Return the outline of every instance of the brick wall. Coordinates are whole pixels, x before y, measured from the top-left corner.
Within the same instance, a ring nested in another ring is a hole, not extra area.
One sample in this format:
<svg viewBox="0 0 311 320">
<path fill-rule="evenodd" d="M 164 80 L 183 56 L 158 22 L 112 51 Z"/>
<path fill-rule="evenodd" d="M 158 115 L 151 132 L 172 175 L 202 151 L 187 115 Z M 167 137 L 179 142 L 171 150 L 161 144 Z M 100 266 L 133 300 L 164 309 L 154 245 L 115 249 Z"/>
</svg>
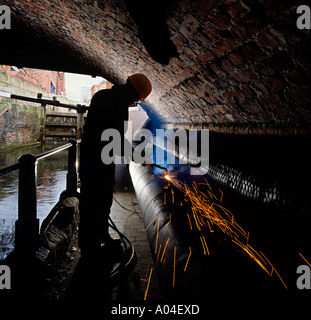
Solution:
<svg viewBox="0 0 311 320">
<path fill-rule="evenodd" d="M 164 9 L 166 13 L 166 22 L 171 40 L 179 55 L 171 58 L 167 64 L 162 64 L 154 60 L 140 39 L 138 27 L 132 18 L 123 1 L 61 1 L 53 0 L 31 1 L 11 0 L 6 1 L 12 11 L 12 30 L 18 34 L 23 28 L 33 35 L 37 35 L 62 53 L 63 59 L 57 59 L 56 50 L 54 54 L 54 61 L 58 63 L 60 70 L 72 69 L 85 70 L 90 74 L 98 74 L 115 83 L 124 82 L 127 76 L 134 72 L 141 72 L 150 77 L 154 89 L 148 101 L 153 111 L 162 116 L 166 122 L 180 123 L 222 125 L 267 123 L 272 126 L 278 124 L 295 125 L 308 124 L 311 119 L 310 101 L 311 103 L 310 86 L 311 73 L 310 30 L 299 30 L 296 26 L 298 1 L 266 0 L 182 0 L 170 2 Z M 48 66 L 53 56 L 46 55 L 33 61 L 30 56 L 17 58 L 21 63 Z M 163 1 L 151 3 L 154 6 L 163 5 Z M 153 14 L 152 8 L 146 11 L 147 16 Z"/>
<path fill-rule="evenodd" d="M 0 149 L 8 147 L 13 147 L 39 141 L 42 137 L 44 111 L 40 104 L 13 99 L 0 97 Z M 30 84 L 29 82 L 23 81 L 4 72 L 0 72 L 0 91 L 6 92 L 6 94 L 13 94 L 35 98 L 36 98 L 38 92 L 43 93 L 43 98 L 51 100 L 55 94 L 50 93 L 37 86 Z M 76 102 L 64 98 L 60 96 L 56 96 L 59 101 L 63 103 L 76 105 Z M 46 108 L 62 112 L 68 112 L 67 108 L 47 106 Z"/>
<path fill-rule="evenodd" d="M 31 84 L 49 92 L 51 92 L 51 81 L 55 88 L 55 94 L 60 95 L 65 95 L 65 74 L 57 71 L 41 70 L 29 68 L 24 68 L 18 71 L 16 67 L 12 68 L 14 67 L 4 65 L 0 65 L 0 72 L 1 72 Z"/>
<path fill-rule="evenodd" d="M 12 99 L 2 99 L 0 102 L 0 149 L 7 147 L 22 145 L 35 142 L 40 140 L 42 134 L 43 126 L 43 110 L 44 109 L 28 105 L 24 105 L 19 103 L 14 103 Z"/>
</svg>

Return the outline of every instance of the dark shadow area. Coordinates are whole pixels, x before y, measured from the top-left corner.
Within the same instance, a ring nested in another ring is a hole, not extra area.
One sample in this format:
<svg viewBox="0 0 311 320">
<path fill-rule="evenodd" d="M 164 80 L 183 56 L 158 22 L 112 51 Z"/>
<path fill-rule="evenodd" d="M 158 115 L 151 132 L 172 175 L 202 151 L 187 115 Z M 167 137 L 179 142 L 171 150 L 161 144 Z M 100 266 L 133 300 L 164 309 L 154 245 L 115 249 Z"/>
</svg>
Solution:
<svg viewBox="0 0 311 320">
<path fill-rule="evenodd" d="M 126 0 L 124 1 L 131 16 L 139 28 L 139 37 L 151 57 L 156 61 L 162 64 L 167 65 L 170 59 L 170 58 L 178 56 L 177 50 L 170 38 L 170 36 L 166 22 L 166 18 L 167 12 L 174 3 L 174 0 L 166 0 L 155 1 L 151 3 L 141 0 Z"/>
<path fill-rule="evenodd" d="M 65 301 L 74 301 L 93 302 L 110 301 L 112 300 L 113 288 L 119 283 L 125 287 L 128 285 L 127 279 L 136 261 L 134 256 L 128 268 L 124 268 L 123 264 L 127 262 L 129 252 L 125 250 L 122 246 L 108 247 L 104 246 L 101 250 L 86 257 L 81 257 L 78 263 L 66 294 Z"/>
<path fill-rule="evenodd" d="M 13 65 L 21 68 L 26 67 L 52 70 L 56 70 L 84 74 L 91 74 L 94 72 L 79 59 L 79 55 L 71 52 L 72 48 L 67 48 L 62 45 L 59 39 L 53 43 L 51 43 L 42 35 L 33 32 L 30 28 L 25 26 L 21 23 L 21 25 L 13 24 L 11 30 L 1 30 L 1 41 L 5 44 L 2 48 L 0 55 L 1 60 L 1 64 L 9 65 Z"/>
<path fill-rule="evenodd" d="M 292 216 L 291 210 L 295 209 L 296 213 L 300 215 L 307 215 L 310 208 L 310 204 L 307 185 L 311 178 L 311 173 L 309 169 L 311 158 L 310 153 L 307 146 L 310 145 L 310 138 L 301 136 L 279 136 L 257 135 L 229 135 L 210 132 L 210 164 L 214 169 L 217 174 L 223 175 L 223 179 L 229 186 L 238 191 L 242 189 L 244 194 L 248 195 L 246 190 L 247 186 L 243 186 L 243 178 L 250 182 L 248 188 L 254 190 L 254 185 L 264 188 L 273 194 L 274 189 L 276 194 L 271 198 L 264 194 L 259 192 L 252 197 L 263 203 L 275 203 L 286 212 L 287 217 Z"/>
</svg>

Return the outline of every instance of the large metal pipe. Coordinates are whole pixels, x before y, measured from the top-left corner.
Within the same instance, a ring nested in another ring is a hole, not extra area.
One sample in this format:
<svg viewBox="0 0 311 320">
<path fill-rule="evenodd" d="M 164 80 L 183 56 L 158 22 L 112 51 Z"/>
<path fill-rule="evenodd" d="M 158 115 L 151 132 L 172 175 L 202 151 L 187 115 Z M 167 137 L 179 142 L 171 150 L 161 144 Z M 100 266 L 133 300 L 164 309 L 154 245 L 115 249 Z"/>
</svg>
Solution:
<svg viewBox="0 0 311 320">
<path fill-rule="evenodd" d="M 236 297 L 237 294 L 246 298 L 251 294 L 255 296 L 273 294 L 284 291 L 282 287 L 274 282 L 260 267 L 243 254 L 237 251 L 230 241 L 221 232 L 205 233 L 196 229 L 194 225 L 191 231 L 187 215 L 187 207 L 184 194 L 172 185 L 168 186 L 168 182 L 164 177 L 164 173 L 160 170 L 149 165 L 145 166 L 134 163 L 130 163 L 130 172 L 137 198 L 142 212 L 148 238 L 162 292 L 164 297 L 173 299 L 180 298 L 200 299 L 229 298 Z M 204 252 L 200 238 L 203 233 L 208 244 L 209 252 Z"/>
</svg>

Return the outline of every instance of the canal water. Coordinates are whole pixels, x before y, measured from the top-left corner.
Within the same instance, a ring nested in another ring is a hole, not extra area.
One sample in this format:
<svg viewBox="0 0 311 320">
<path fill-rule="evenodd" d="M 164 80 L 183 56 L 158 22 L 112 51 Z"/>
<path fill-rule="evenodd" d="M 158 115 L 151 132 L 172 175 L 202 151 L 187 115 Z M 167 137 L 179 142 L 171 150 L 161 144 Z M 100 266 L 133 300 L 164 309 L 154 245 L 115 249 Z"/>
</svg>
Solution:
<svg viewBox="0 0 311 320">
<path fill-rule="evenodd" d="M 50 211 L 58 201 L 61 193 L 65 190 L 66 186 L 67 163 L 68 149 L 43 159 L 38 162 L 37 171 L 37 216 L 40 220 L 40 225 Z M 0 262 L 14 247 L 15 222 L 18 216 L 18 171 L 16 171 L 0 177 Z M 29 153 L 37 155 L 57 147 L 66 143 L 46 143 L 36 147 L 19 149 L 4 153 L 0 153 L 0 169 L 16 163 L 21 155 Z M 128 135 L 132 134 L 144 124 L 148 117 L 145 111 L 139 107 L 129 109 L 129 120 L 132 121 L 132 132 L 129 132 Z"/>
<path fill-rule="evenodd" d="M 65 190 L 66 186 L 67 163 L 68 149 L 43 159 L 38 162 L 37 169 L 37 216 L 40 220 L 40 225 L 59 199 L 61 192 Z M 5 258 L 14 247 L 15 222 L 18 216 L 18 170 L 0 177 L 0 261 Z M 25 148 L 0 153 L 0 169 L 16 163 L 21 155 L 29 153 L 37 155 L 66 143 L 57 144 L 55 143 L 46 143 L 35 147 Z"/>
</svg>

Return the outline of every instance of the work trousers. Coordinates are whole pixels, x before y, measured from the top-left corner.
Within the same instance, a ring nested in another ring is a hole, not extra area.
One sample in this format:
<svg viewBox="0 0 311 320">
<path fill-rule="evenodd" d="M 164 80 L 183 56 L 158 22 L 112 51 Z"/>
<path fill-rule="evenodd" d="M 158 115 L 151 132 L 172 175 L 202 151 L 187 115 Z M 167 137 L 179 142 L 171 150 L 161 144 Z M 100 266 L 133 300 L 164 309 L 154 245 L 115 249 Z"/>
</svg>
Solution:
<svg viewBox="0 0 311 320">
<path fill-rule="evenodd" d="M 107 165 L 100 164 L 102 165 L 100 167 L 92 166 L 80 173 L 80 180 L 81 184 L 80 195 L 80 213 L 79 236 L 79 243 L 80 249 L 96 249 L 104 241 L 108 234 L 108 220 L 113 199 L 113 187 L 115 183 L 114 177 L 115 171 L 115 164 Z"/>
</svg>

